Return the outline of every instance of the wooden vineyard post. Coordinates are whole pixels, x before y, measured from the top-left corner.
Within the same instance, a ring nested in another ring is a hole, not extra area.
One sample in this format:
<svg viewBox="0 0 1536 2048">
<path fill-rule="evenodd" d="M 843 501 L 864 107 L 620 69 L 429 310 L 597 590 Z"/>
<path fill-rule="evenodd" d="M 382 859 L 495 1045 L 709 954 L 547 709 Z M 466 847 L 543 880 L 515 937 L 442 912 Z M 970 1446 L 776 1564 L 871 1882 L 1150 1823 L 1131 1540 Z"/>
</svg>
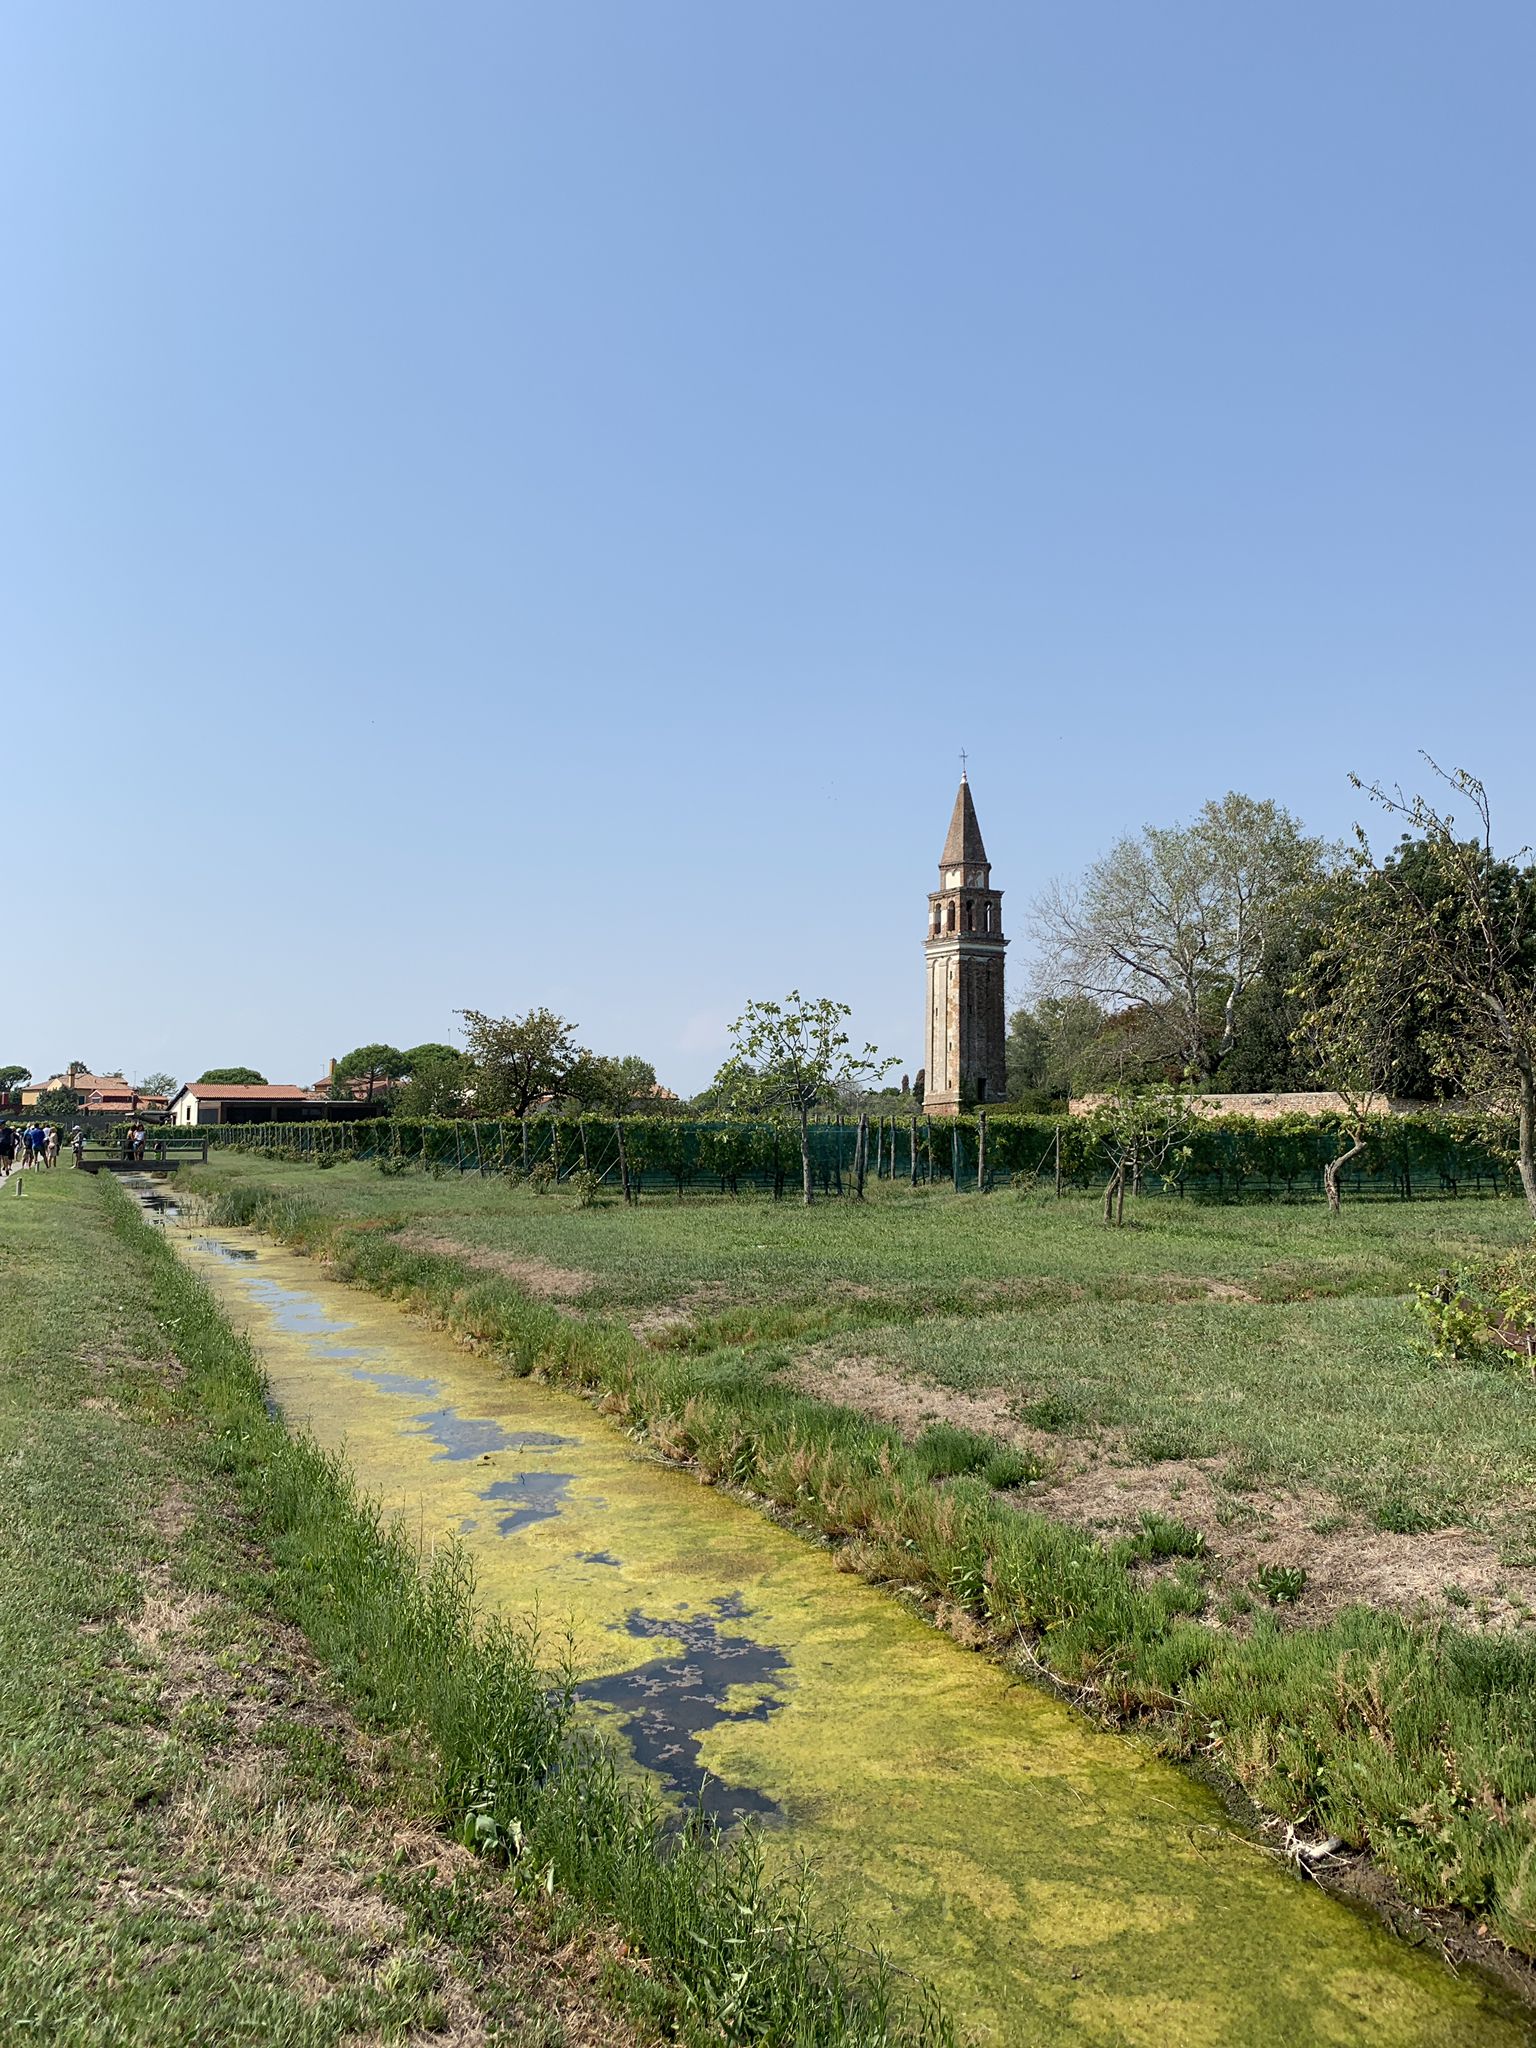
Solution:
<svg viewBox="0 0 1536 2048">
<path fill-rule="evenodd" d="M 201 1143 L 201 1155 L 202 1163 L 207 1163 L 209 1154 L 209 1139 L 207 1133 L 203 1133 Z"/>
<path fill-rule="evenodd" d="M 504 1121 L 499 1119 L 497 1123 L 498 1147 L 498 1173 L 504 1176 L 506 1167 L 505 1152 L 506 1128 Z"/>
<path fill-rule="evenodd" d="M 552 1118 L 550 1135 L 551 1155 L 554 1171 L 554 1180 L 557 1185 L 560 1178 L 560 1160 L 558 1122 Z"/>
<path fill-rule="evenodd" d="M 874 1176 L 878 1184 L 882 1176 L 885 1122 L 884 1116 L 880 1116 L 876 1121 Z"/>
<path fill-rule="evenodd" d="M 626 1205 L 632 1205 L 632 1196 L 622 1124 L 620 1120 L 615 1119 L 615 1127 L 623 1198 Z"/>
<path fill-rule="evenodd" d="M 978 1143 L 977 1186 L 978 1192 L 986 1192 L 986 1153 L 987 1119 L 985 1110 L 978 1110 Z"/>
<path fill-rule="evenodd" d="M 457 1171 L 462 1175 L 464 1168 L 464 1163 L 459 1122 L 455 1119 L 453 1126 L 455 1145 Z"/>
<path fill-rule="evenodd" d="M 587 1136 L 584 1118 L 578 1118 L 578 1134 L 584 1171 L 590 1171 L 590 1162 Z"/>
<path fill-rule="evenodd" d="M 521 1132 L 521 1170 L 525 1178 L 529 1171 L 529 1148 L 527 1119 L 525 1115 L 520 1118 Z"/>
<path fill-rule="evenodd" d="M 484 1177 L 486 1169 L 478 1129 L 478 1119 L 473 1119 L 472 1124 L 472 1131 L 477 1167 L 480 1177 Z"/>
<path fill-rule="evenodd" d="M 1055 1196 L 1060 1199 L 1062 1191 L 1061 1130 L 1059 1124 L 1055 1127 L 1054 1148 L 1055 1157 L 1054 1170 Z"/>
<path fill-rule="evenodd" d="M 858 1199 L 864 1200 L 869 1130 L 869 1121 L 867 1113 L 860 1114 L 855 1154 L 855 1172 L 856 1192 Z"/>
<path fill-rule="evenodd" d="M 958 1193 L 961 1183 L 963 1160 L 963 1149 L 958 1115 L 952 1126 L 951 1159 L 951 1178 Z"/>
<path fill-rule="evenodd" d="M 910 1136 L 910 1183 L 915 1188 L 918 1184 L 918 1119 L 915 1114 L 911 1117 Z"/>
</svg>

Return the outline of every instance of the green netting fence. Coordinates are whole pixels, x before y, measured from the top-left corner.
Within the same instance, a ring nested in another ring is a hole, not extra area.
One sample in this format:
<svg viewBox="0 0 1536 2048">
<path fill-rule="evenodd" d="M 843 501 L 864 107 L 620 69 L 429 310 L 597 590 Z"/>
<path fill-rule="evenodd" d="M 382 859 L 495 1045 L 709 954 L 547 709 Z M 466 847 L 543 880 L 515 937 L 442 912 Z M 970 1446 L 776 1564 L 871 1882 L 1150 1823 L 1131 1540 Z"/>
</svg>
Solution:
<svg viewBox="0 0 1536 2048">
<path fill-rule="evenodd" d="M 766 1122 L 535 1115 L 521 1119 L 319 1121 L 198 1127 L 213 1147 L 321 1164 L 352 1160 L 377 1163 L 386 1171 L 518 1176 L 562 1183 L 579 1171 L 634 1199 L 648 1194 L 796 1196 L 802 1177 L 798 1135 L 794 1127 Z M 1022 1185 L 1063 1193 L 1103 1189 L 1112 1167 L 1101 1142 L 1087 1120 L 991 1114 L 952 1118 L 869 1116 L 851 1116 L 818 1120 L 810 1130 L 814 1188 L 822 1196 L 848 1196 L 870 1187 L 947 1185 L 962 1190 Z M 1210 1201 L 1297 1201 L 1323 1197 L 1323 1166 L 1342 1149 L 1337 1123 L 1327 1118 L 1293 1117 L 1269 1121 L 1225 1117 L 1199 1123 L 1189 1141 L 1189 1156 L 1172 1176 L 1148 1175 L 1142 1193 Z M 1370 1126 L 1365 1150 L 1343 1172 L 1345 1197 L 1396 1200 L 1515 1194 L 1514 1137 L 1475 1118 L 1446 1115 L 1378 1119 Z"/>
</svg>

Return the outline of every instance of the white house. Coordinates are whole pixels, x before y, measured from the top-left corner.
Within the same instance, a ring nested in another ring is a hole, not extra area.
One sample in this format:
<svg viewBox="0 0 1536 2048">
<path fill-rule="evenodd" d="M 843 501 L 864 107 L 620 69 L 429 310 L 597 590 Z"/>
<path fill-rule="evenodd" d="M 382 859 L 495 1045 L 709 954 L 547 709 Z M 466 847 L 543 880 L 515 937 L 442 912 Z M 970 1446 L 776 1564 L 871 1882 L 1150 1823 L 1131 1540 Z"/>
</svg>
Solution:
<svg viewBox="0 0 1536 2048">
<path fill-rule="evenodd" d="M 171 1121 L 178 1125 L 218 1124 L 234 1122 L 281 1121 L 296 1112 L 298 1105 L 316 1101 L 313 1092 L 292 1084 L 250 1085 L 187 1083 L 170 1098 Z"/>
</svg>

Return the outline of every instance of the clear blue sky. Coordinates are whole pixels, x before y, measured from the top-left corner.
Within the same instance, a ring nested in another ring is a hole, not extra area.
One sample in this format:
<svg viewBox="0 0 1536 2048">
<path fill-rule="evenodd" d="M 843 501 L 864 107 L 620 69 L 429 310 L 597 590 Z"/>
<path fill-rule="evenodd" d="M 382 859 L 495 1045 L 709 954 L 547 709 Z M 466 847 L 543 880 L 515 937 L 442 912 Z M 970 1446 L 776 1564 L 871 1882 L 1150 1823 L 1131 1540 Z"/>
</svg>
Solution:
<svg viewBox="0 0 1536 2048">
<path fill-rule="evenodd" d="M 31 771 L 5 802 L 8 960 L 0 1059 L 190 1072 L 235 1060 L 301 1082 L 356 1042 L 446 1037 L 455 1007 L 556 1006 L 602 1051 L 643 1051 L 676 1088 L 704 1082 L 743 999 L 799 987 L 852 1001 L 857 1030 L 918 1065 L 923 919 L 964 745 L 1024 988 L 1031 895 L 1146 820 L 1175 821 L 1230 787 L 1277 798 L 1330 834 L 1359 814 L 1346 770 L 1413 780 L 1420 746 L 1485 774 L 1504 841 L 1534 840 L 1536 10 L 1526 0 L 932 4 L 930 0 L 584 0 L 14 5 L 0 14 L 0 653 L 11 758 Z"/>
</svg>

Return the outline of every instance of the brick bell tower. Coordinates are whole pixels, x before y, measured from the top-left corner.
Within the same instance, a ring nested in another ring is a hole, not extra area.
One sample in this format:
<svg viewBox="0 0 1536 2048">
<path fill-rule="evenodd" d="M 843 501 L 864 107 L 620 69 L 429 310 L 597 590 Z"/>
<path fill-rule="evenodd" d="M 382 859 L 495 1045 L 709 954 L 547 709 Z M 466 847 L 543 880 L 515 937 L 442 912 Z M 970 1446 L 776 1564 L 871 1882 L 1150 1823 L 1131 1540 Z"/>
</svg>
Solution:
<svg viewBox="0 0 1536 2048">
<path fill-rule="evenodd" d="M 1004 969 L 1006 941 L 1002 933 L 1001 892 L 991 888 L 990 870 L 967 778 L 963 771 L 940 863 L 940 888 L 929 896 L 929 926 L 926 941 L 927 1003 L 925 1029 L 925 1109 L 932 1115 L 947 1115 L 1006 1099 Z"/>
</svg>

